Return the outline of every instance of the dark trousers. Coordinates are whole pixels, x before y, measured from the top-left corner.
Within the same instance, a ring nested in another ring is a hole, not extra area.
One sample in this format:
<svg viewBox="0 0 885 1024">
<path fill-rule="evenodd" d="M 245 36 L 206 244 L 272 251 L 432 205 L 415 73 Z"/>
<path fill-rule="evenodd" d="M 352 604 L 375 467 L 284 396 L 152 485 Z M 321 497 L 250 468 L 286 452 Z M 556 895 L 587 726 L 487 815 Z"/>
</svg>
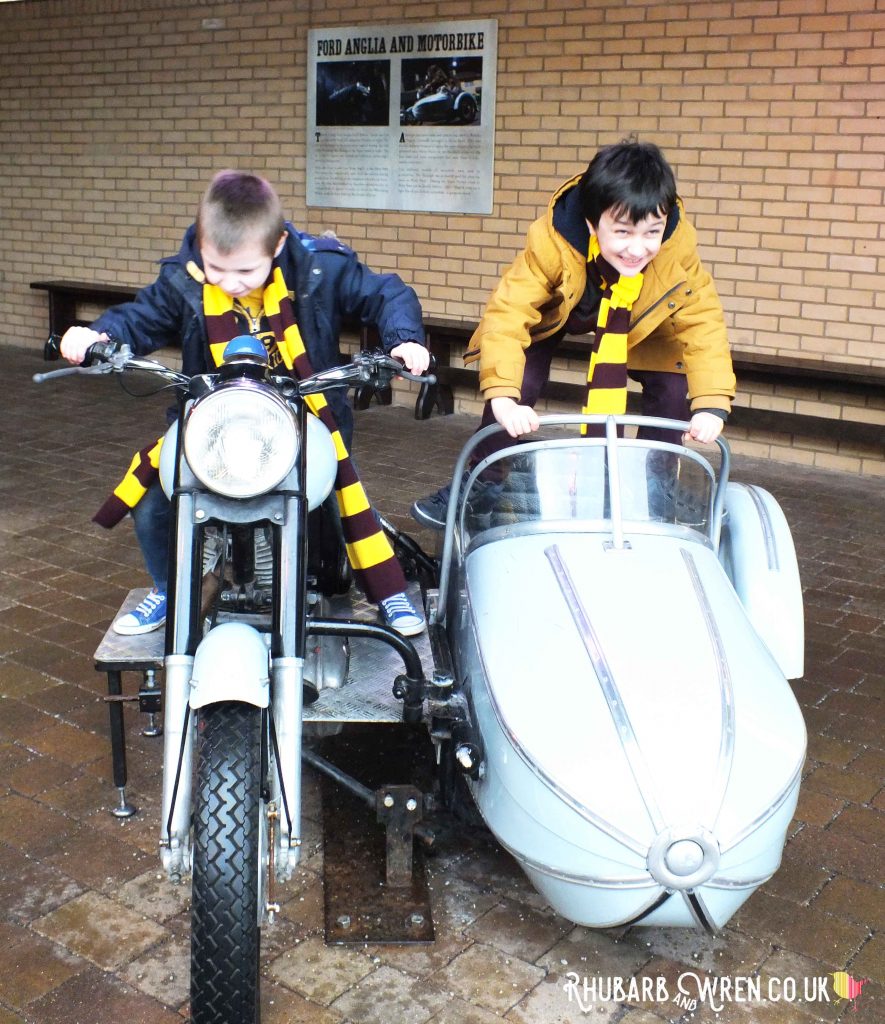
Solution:
<svg viewBox="0 0 885 1024">
<path fill-rule="evenodd" d="M 642 415 L 688 421 L 691 417 L 685 374 L 675 372 L 630 370 L 627 375 L 642 386 Z M 551 363 L 556 350 L 564 335 L 559 333 L 550 338 L 530 345 L 526 352 L 526 360 L 519 403 L 533 408 L 549 378 Z M 484 441 L 474 452 L 472 458 L 474 463 L 514 443 L 504 431 Z M 639 428 L 638 437 L 648 440 L 656 440 L 680 444 L 682 433 L 678 431 L 655 428 Z M 496 423 L 491 407 L 491 403 L 486 401 L 479 429 Z"/>
</svg>

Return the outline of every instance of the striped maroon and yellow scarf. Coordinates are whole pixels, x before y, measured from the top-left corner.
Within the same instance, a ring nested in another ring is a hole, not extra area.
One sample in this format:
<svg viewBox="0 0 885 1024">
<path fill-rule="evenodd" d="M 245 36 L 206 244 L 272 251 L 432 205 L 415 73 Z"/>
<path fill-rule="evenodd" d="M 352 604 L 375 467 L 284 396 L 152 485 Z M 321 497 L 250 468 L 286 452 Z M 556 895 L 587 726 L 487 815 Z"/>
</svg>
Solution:
<svg viewBox="0 0 885 1024">
<path fill-rule="evenodd" d="M 160 453 L 163 441 L 162 436 L 137 452 L 132 459 L 129 467 L 121 481 L 110 495 L 106 499 L 93 517 L 93 521 L 105 528 L 112 528 L 130 512 L 144 496 L 149 486 L 158 478 Z"/>
<path fill-rule="evenodd" d="M 588 280 L 601 288 L 602 293 L 588 371 L 586 400 L 581 412 L 585 414 L 617 415 L 626 412 L 627 386 L 627 341 L 632 306 L 639 296 L 643 281 L 642 273 L 630 277 L 621 276 L 601 255 L 597 237 L 591 234 L 587 271 Z M 595 429 L 585 428 L 584 433 L 597 433 Z"/>
<path fill-rule="evenodd" d="M 353 568 L 356 581 L 373 603 L 405 590 L 406 584 L 402 571 L 388 539 L 380 527 L 345 446 L 332 411 L 323 395 L 318 393 L 305 398 L 311 412 L 318 417 L 332 434 L 338 458 L 335 486 L 348 557 Z M 275 265 L 264 291 L 264 313 L 270 325 L 283 363 L 296 379 L 306 378 L 314 373 L 296 320 L 294 307 L 280 268 Z M 220 364 L 226 344 L 242 332 L 234 311 L 232 298 L 216 286 L 206 283 L 203 287 L 203 301 L 210 352 L 216 365 Z"/>
<path fill-rule="evenodd" d="M 324 396 L 319 394 L 305 398 L 309 408 L 331 432 L 338 458 L 335 486 L 348 557 L 357 583 L 371 602 L 376 603 L 406 589 L 406 582 L 400 565 L 386 536 L 380 528 L 345 446 L 333 414 Z M 271 278 L 264 291 L 264 312 L 273 331 L 278 351 L 286 368 L 299 380 L 313 373 L 296 321 L 294 308 L 280 269 L 274 266 Z M 159 457 L 162 442 L 162 437 L 136 453 L 125 476 L 92 519 L 107 529 L 117 524 L 141 499 L 158 475 Z M 215 285 L 203 284 L 203 304 L 211 356 L 217 366 L 222 362 L 225 347 L 231 339 L 243 333 L 234 311 L 232 298 Z"/>
</svg>

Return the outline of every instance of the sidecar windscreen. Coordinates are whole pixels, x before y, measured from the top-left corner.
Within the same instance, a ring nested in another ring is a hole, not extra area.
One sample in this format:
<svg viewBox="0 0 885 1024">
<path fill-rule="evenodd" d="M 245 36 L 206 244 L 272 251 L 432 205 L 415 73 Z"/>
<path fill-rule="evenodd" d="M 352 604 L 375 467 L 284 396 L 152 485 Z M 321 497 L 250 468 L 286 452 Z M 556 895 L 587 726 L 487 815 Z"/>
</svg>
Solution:
<svg viewBox="0 0 885 1024">
<path fill-rule="evenodd" d="M 636 524 L 662 524 L 692 529 L 706 535 L 711 521 L 714 481 L 712 468 L 700 457 L 675 446 L 622 439 L 618 445 L 616 463 L 608 464 L 604 440 L 572 439 L 538 444 L 527 443 L 508 450 L 478 466 L 480 472 L 471 474 L 464 497 L 463 526 L 466 541 L 487 529 L 533 523 L 566 525 L 570 529 L 607 530 L 619 507 L 621 522 Z"/>
</svg>

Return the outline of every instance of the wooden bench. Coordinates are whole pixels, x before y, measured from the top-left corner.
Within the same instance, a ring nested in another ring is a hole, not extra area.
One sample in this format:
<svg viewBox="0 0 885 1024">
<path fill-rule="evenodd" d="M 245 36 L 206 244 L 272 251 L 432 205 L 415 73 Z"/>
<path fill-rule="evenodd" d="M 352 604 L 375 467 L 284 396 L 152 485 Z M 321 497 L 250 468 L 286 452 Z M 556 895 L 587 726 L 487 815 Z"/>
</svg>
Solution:
<svg viewBox="0 0 885 1024">
<path fill-rule="evenodd" d="M 30 288 L 47 292 L 49 307 L 49 333 L 61 336 L 70 327 L 75 325 L 86 326 L 91 322 L 77 317 L 78 306 L 88 304 L 106 307 L 133 300 L 139 289 L 132 286 L 64 280 L 30 282 Z"/>
<path fill-rule="evenodd" d="M 835 392 L 885 396 L 885 367 L 843 363 L 815 358 L 780 356 L 733 349 L 732 358 L 739 389 L 741 382 L 777 382 L 814 387 Z M 477 389 L 477 369 L 451 366 L 451 352 L 464 352 L 477 324 L 466 321 L 426 315 L 424 321 L 429 347 L 436 360 L 437 385 L 423 387 L 416 403 L 415 416 L 420 419 L 428 418 L 436 408 L 442 415 L 454 412 L 454 387 Z M 778 431 L 864 443 L 881 444 L 885 431 L 880 424 L 737 405 L 729 415 L 729 424 L 743 428 Z M 585 396 L 585 384 L 551 380 L 545 386 L 543 397 L 579 407 Z M 557 356 L 587 361 L 589 353 L 587 338 L 566 337 L 557 350 Z M 630 392 L 628 406 L 631 412 L 639 412 L 638 395 Z"/>
</svg>

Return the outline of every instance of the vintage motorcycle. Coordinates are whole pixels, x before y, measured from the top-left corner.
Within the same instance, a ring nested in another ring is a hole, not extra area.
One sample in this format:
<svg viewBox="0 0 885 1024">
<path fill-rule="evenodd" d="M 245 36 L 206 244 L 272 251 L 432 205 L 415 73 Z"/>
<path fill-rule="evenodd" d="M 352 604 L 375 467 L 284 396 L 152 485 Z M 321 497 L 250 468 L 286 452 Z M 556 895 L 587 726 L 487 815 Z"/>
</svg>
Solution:
<svg viewBox="0 0 885 1024">
<path fill-rule="evenodd" d="M 380 641 L 394 651 L 401 673 L 385 680 L 404 721 L 420 721 L 426 684 L 422 663 L 413 644 L 383 624 L 328 615 L 329 601 L 341 587 L 342 543 L 316 542 L 315 520 L 333 487 L 338 459 L 331 433 L 307 408 L 308 397 L 341 386 L 388 386 L 394 376 L 412 377 L 397 360 L 378 353 L 359 352 L 351 362 L 299 381 L 270 373 L 263 345 L 247 335 L 229 342 L 219 371 L 191 377 L 111 343 L 92 345 L 84 365 L 35 375 L 37 382 L 72 373 L 149 374 L 177 392 L 180 416 L 163 441 L 160 478 L 173 506 L 174 541 L 165 642 L 163 701 L 164 753 L 160 857 L 169 878 L 192 877 L 191 1018 L 196 1024 L 250 1024 L 259 1020 L 259 934 L 279 910 L 274 887 L 290 878 L 300 858 L 301 826 L 302 719 L 306 705 L 318 700 L 324 689 L 341 687 L 347 674 L 350 637 Z M 210 580 L 222 582 L 212 603 L 204 591 Z M 57 338 L 46 354 L 57 358 Z"/>
<path fill-rule="evenodd" d="M 303 721 L 321 721 L 341 695 L 352 707 L 384 704 L 347 675 L 347 638 L 382 640 L 402 659 L 403 673 L 381 673 L 400 721 L 425 727 L 436 751 L 438 797 L 454 810 L 466 796 L 555 911 L 589 927 L 653 925 L 717 928 L 777 869 L 798 792 L 806 741 L 803 719 L 787 681 L 803 674 L 802 591 L 789 527 L 774 497 L 759 487 L 729 481 L 729 448 L 718 440 L 718 464 L 684 445 L 622 437 L 623 429 L 643 425 L 683 431 L 688 424 L 637 417 L 542 417 L 542 433 L 488 456 L 468 471 L 471 452 L 499 427 L 475 433 L 456 462 L 441 557 L 433 558 L 382 518 L 399 556 L 422 581 L 429 624 L 425 651 L 380 625 L 326 614 L 339 573 L 323 588 L 307 563 L 308 518 L 333 487 L 335 456 L 329 435 L 305 409 L 306 396 L 334 386 L 385 384 L 403 369 L 386 357 L 367 354 L 301 382 L 274 377 L 249 341 L 231 347 L 219 372 L 190 378 L 122 351 L 102 350 L 99 371 L 147 370 L 180 391 L 182 429 L 163 444 L 175 514 L 175 568 L 165 655 L 165 740 L 161 858 L 171 878 L 193 873 L 191 1018 L 199 1024 L 257 1022 L 259 929 L 275 917 L 274 889 L 299 863 L 301 758 L 358 794 L 372 793 L 303 745 Z M 202 607 L 201 580 L 218 553 L 232 582 L 209 617 Z M 394 831 L 411 846 L 414 821 L 397 818 Z M 583 424 L 604 428 L 604 438 L 579 435 Z"/>
<path fill-rule="evenodd" d="M 803 673 L 804 631 L 801 587 L 790 529 L 773 495 L 758 487 L 729 481 L 729 446 L 720 438 L 718 477 L 709 459 L 683 445 L 621 437 L 622 427 L 648 426 L 685 431 L 688 424 L 637 417 L 542 417 L 543 433 L 484 458 L 467 474 L 470 452 L 500 428 L 490 426 L 472 437 L 455 467 L 437 590 L 429 592 L 429 627 L 450 665 L 449 675 L 467 710 L 446 748 L 489 828 L 557 912 L 578 924 L 596 927 L 651 925 L 702 927 L 714 932 L 777 869 L 797 798 L 806 745 L 804 721 L 787 681 Z M 580 424 L 606 430 L 603 438 L 576 435 Z"/>
<path fill-rule="evenodd" d="M 426 93 L 419 89 L 414 101 L 403 106 L 400 113 L 400 125 L 445 124 L 471 125 L 475 122 L 479 112 L 478 102 L 474 95 L 460 88 L 447 85 Z"/>
</svg>

